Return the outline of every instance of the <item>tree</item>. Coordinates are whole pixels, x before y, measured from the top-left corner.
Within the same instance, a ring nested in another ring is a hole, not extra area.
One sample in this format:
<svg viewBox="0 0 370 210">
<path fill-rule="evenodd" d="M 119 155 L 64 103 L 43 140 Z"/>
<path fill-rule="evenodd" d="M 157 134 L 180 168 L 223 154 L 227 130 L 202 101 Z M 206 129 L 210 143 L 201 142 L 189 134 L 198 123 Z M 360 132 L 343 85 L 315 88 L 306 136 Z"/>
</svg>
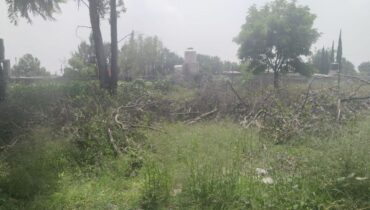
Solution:
<svg viewBox="0 0 370 210">
<path fill-rule="evenodd" d="M 274 85 L 277 89 L 279 85 L 279 74 L 282 72 L 294 71 L 306 74 L 309 72 L 308 66 L 302 60 L 301 56 L 309 56 L 311 45 L 316 41 L 319 36 L 318 31 L 312 27 L 316 16 L 310 13 L 310 8 L 296 5 L 295 1 L 289 2 L 286 0 L 277 0 L 267 4 L 259 10 L 255 5 L 250 8 L 246 19 L 246 23 L 243 25 L 240 33 L 234 40 L 240 47 L 238 53 L 242 62 L 249 64 L 249 69 L 256 73 L 272 70 L 274 74 Z"/>
<path fill-rule="evenodd" d="M 213 56 L 198 54 L 197 56 L 197 60 L 199 64 L 199 69 L 201 74 L 221 74 L 221 73 L 226 71 L 237 70 L 239 69 L 239 65 L 236 63 L 226 61 L 222 61 L 219 57 L 215 56 Z"/>
<path fill-rule="evenodd" d="M 368 62 L 364 62 L 359 65 L 358 69 L 362 75 L 366 76 L 370 76 L 370 61 Z"/>
<path fill-rule="evenodd" d="M 330 69 L 331 59 L 329 50 L 324 48 L 323 46 L 322 50 L 317 51 L 316 53 L 312 55 L 311 59 L 311 63 L 315 69 L 317 69 L 320 74 L 328 74 Z"/>
<path fill-rule="evenodd" d="M 45 19 L 49 19 L 53 20 L 53 14 L 60 11 L 60 3 L 62 3 L 66 0 L 5 0 L 5 1 L 8 6 L 8 16 L 12 23 L 17 24 L 18 22 L 19 17 L 26 18 L 30 23 L 31 21 L 31 14 L 40 16 Z"/>
<path fill-rule="evenodd" d="M 341 60 L 341 73 L 347 75 L 357 75 L 357 72 L 355 68 L 355 65 L 351 62 L 345 58 L 343 57 Z"/>
<path fill-rule="evenodd" d="M 332 46 L 330 58 L 330 62 L 333 63 L 335 62 L 335 49 L 334 48 L 335 44 L 333 40 Z"/>
<path fill-rule="evenodd" d="M 96 0 L 89 0 L 89 11 L 90 21 L 92 29 L 92 34 L 94 45 L 96 59 L 97 67 L 98 68 L 100 85 L 103 88 L 107 89 L 109 88 L 109 84 L 108 77 L 109 79 L 107 64 L 107 57 L 104 52 L 104 47 L 102 35 L 100 27 L 100 16 L 104 14 L 105 14 L 104 7 L 104 2 Z"/>
<path fill-rule="evenodd" d="M 337 54 L 337 58 L 336 60 L 339 66 L 339 71 L 341 74 L 342 61 L 343 53 L 342 38 L 342 33 L 340 32 L 339 40 L 338 45 Z"/>
<path fill-rule="evenodd" d="M 117 29 L 117 20 L 118 12 L 117 8 L 122 8 L 118 11 L 124 12 L 125 10 L 123 0 L 118 0 L 118 5 L 116 0 L 89 0 L 89 9 L 90 21 L 92 29 L 95 51 L 101 87 L 110 90 L 113 94 L 117 86 L 118 70 L 118 52 Z M 104 54 L 104 44 L 100 27 L 100 19 L 104 17 L 109 8 L 110 10 L 111 36 L 111 52 L 110 63 L 111 65 L 109 69 L 107 61 L 108 57 Z"/>
<path fill-rule="evenodd" d="M 117 17 L 117 4 L 116 0 L 110 0 L 110 15 L 111 35 L 111 58 L 110 60 L 111 64 L 111 68 L 110 87 L 111 92 L 115 93 L 116 92 L 118 77 L 118 46 Z"/>
<path fill-rule="evenodd" d="M 38 58 L 34 57 L 30 54 L 26 54 L 21 58 L 20 58 L 18 63 L 13 66 L 12 73 L 15 76 L 23 76 L 27 77 L 36 76 L 50 76 L 50 73 L 46 71 L 47 70 L 43 67 L 41 67 L 41 64 Z"/>
<path fill-rule="evenodd" d="M 119 66 L 122 71 L 119 76 L 125 80 L 129 80 L 135 78 L 143 78 L 153 80 L 160 79 L 174 71 L 174 66 L 183 63 L 182 58 L 175 54 L 165 47 L 164 47 L 162 42 L 156 37 L 146 37 L 140 36 L 136 37 L 132 33 L 130 40 L 126 43 L 125 43 L 121 49 L 119 62 Z"/>
<path fill-rule="evenodd" d="M 94 66 L 94 61 L 95 55 L 94 48 L 86 42 L 82 42 L 78 47 L 78 50 L 72 54 L 72 56 L 68 61 L 68 65 L 64 70 L 63 78 L 64 77 L 70 79 L 92 79 L 97 78 L 97 69 L 95 64 Z"/>
<path fill-rule="evenodd" d="M 112 90 L 116 88 L 117 84 L 118 67 L 117 66 L 118 55 L 117 28 L 117 8 L 122 7 L 121 11 L 125 11 L 124 7 L 123 0 L 118 0 L 118 5 L 116 0 L 88 0 L 88 3 L 82 0 L 77 0 L 78 2 L 86 5 L 89 9 L 89 13 L 94 43 L 95 52 L 98 70 L 99 70 L 99 78 L 102 89 L 103 88 Z M 60 10 L 59 4 L 66 0 L 7 0 L 9 17 L 12 22 L 17 23 L 19 16 L 26 18 L 30 23 L 30 14 L 34 14 L 39 15 L 45 19 L 53 19 L 52 15 Z M 109 69 L 107 61 L 108 57 L 104 54 L 104 44 L 100 27 L 100 20 L 107 13 L 108 9 L 111 9 L 111 43 L 112 41 L 111 50 L 111 66 Z"/>
</svg>

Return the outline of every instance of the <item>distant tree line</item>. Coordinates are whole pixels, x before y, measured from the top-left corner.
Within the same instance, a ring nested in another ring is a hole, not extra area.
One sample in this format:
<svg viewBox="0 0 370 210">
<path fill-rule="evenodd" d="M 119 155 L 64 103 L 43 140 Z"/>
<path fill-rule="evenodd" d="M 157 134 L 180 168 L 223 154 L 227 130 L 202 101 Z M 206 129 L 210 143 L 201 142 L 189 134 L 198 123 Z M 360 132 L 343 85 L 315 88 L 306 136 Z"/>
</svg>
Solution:
<svg viewBox="0 0 370 210">
<path fill-rule="evenodd" d="M 19 77 L 23 76 L 24 77 L 44 76 L 50 76 L 50 72 L 46 71 L 46 68 L 41 66 L 41 63 L 39 59 L 30 54 L 25 54 L 25 55 L 21 57 L 17 63 L 12 67 L 11 74 L 12 76 Z"/>
<path fill-rule="evenodd" d="M 320 50 L 316 51 L 311 57 L 310 62 L 313 66 L 315 70 L 315 72 L 322 74 L 329 74 L 329 71 L 334 69 L 331 69 L 335 64 L 338 65 L 338 61 L 335 58 L 336 50 L 334 50 L 334 43 L 331 49 L 329 49 L 324 47 Z M 341 58 L 341 70 L 342 74 L 352 75 L 356 75 L 357 73 L 356 69 L 354 64 L 345 58 Z"/>
<path fill-rule="evenodd" d="M 135 34 L 132 34 L 129 41 L 125 43 L 122 47 L 120 51 L 119 62 L 119 66 L 121 70 L 119 77 L 124 80 L 129 80 L 137 78 L 142 78 L 150 80 L 154 80 L 158 79 L 163 78 L 167 75 L 174 72 L 175 65 L 183 64 L 183 59 L 175 53 L 166 48 L 157 36 L 149 36 L 145 37 L 142 35 L 135 36 Z"/>
</svg>

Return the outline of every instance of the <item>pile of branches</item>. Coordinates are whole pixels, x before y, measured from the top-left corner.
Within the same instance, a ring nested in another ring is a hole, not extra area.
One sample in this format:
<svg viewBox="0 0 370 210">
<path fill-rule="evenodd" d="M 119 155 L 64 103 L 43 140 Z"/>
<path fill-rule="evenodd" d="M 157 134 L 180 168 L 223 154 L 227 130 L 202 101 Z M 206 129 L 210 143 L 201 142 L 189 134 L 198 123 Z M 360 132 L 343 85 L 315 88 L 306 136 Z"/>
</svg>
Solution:
<svg viewBox="0 0 370 210">
<path fill-rule="evenodd" d="M 253 107 L 248 112 L 240 113 L 240 123 L 244 128 L 257 127 L 260 133 L 277 144 L 285 143 L 298 136 L 304 136 L 307 134 L 312 134 L 316 136 L 320 135 L 324 135 L 328 132 L 334 132 L 347 122 L 355 119 L 362 111 L 370 109 L 370 99 L 366 97 L 355 97 L 358 90 L 351 88 L 346 92 L 341 93 L 338 97 L 338 90 L 334 87 L 330 87 L 322 89 L 312 89 L 312 84 L 310 84 L 306 92 L 295 95 L 286 90 L 282 89 L 277 91 L 272 91 L 264 96 L 257 98 L 253 104 L 245 105 L 247 111 L 248 107 Z M 338 98 L 340 101 L 340 114 L 338 119 Z"/>
</svg>

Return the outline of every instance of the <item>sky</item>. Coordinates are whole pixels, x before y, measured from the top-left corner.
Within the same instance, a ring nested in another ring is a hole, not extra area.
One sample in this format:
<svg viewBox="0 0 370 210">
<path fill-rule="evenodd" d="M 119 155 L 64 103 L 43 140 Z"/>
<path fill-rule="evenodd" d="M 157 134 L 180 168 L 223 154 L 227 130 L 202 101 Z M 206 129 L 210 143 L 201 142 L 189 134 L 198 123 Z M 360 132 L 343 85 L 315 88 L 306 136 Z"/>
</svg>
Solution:
<svg viewBox="0 0 370 210">
<path fill-rule="evenodd" d="M 149 36 L 157 35 L 167 48 L 181 55 L 187 47 L 193 47 L 200 53 L 219 57 L 224 60 L 238 61 L 237 54 L 238 47 L 232 40 L 240 31 L 240 27 L 244 23 L 248 8 L 254 4 L 260 6 L 271 0 L 125 0 L 127 12 L 120 17 L 118 24 L 118 30 L 119 38 L 124 37 L 133 30 L 137 33 Z M 88 13 L 88 9 L 83 5 L 78 6 L 75 1 L 69 0 L 62 6 L 60 14 L 55 15 L 56 21 L 45 21 L 39 17 L 35 17 L 31 25 L 24 20 L 19 22 L 18 26 L 12 25 L 7 17 L 7 8 L 4 1 L 0 0 L 0 38 L 4 38 L 6 50 L 6 56 L 12 63 L 28 52 L 39 58 L 41 62 L 50 72 L 59 73 L 62 65 L 66 65 L 69 57 L 81 41 L 87 40 L 91 30 L 87 28 L 76 28 L 80 26 L 90 26 Z M 298 0 L 298 4 L 310 6 L 312 13 L 318 15 L 314 26 L 321 33 L 321 37 L 313 47 L 312 50 L 318 49 L 324 46 L 330 47 L 333 41 L 337 42 L 340 28 L 343 32 L 343 53 L 346 58 L 353 62 L 356 66 L 365 61 L 370 61 L 370 27 L 366 27 L 366 22 L 370 20 L 370 0 Z M 109 25 L 108 20 L 103 20 L 102 28 L 104 41 L 109 42 Z"/>
</svg>

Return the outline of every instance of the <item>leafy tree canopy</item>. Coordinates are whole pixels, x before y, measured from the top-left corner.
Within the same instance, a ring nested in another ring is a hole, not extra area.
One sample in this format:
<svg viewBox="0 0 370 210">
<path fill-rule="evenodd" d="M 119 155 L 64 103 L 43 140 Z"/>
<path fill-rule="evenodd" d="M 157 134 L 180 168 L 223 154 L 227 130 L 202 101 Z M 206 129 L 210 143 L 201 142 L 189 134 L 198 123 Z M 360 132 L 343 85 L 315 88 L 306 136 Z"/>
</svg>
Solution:
<svg viewBox="0 0 370 210">
<path fill-rule="evenodd" d="M 12 23 L 17 24 L 18 21 L 20 17 L 28 20 L 28 22 L 31 22 L 31 15 L 36 15 L 40 16 L 45 19 L 52 19 L 53 21 L 53 14 L 60 11 L 60 4 L 66 1 L 64 0 L 5 0 L 5 1 L 8 6 L 8 16 Z"/>
<path fill-rule="evenodd" d="M 263 7 L 259 9 L 255 6 L 251 7 L 246 18 L 246 22 L 242 27 L 240 34 L 234 40 L 240 47 L 238 53 L 241 60 L 249 64 L 250 68 L 256 73 L 262 72 L 268 70 L 273 70 L 277 78 L 279 72 L 295 71 L 302 73 L 308 73 L 308 69 L 302 60 L 300 56 L 309 56 L 311 45 L 316 41 L 319 36 L 317 30 L 313 28 L 314 21 L 317 17 L 310 12 L 309 8 L 305 6 L 298 6 L 295 1 L 277 0 L 267 4 Z M 277 85 L 277 81 L 275 81 L 275 86 Z"/>
<path fill-rule="evenodd" d="M 48 76 L 51 74 L 43 67 L 41 67 L 41 64 L 38 58 L 34 57 L 30 54 L 26 54 L 21 58 L 20 58 L 18 63 L 13 66 L 12 73 L 15 76 L 23 76 L 27 77 L 36 76 Z"/>
<path fill-rule="evenodd" d="M 88 79 L 97 78 L 97 71 L 96 66 L 94 63 L 95 59 L 95 55 L 94 48 L 86 42 L 82 42 L 78 47 L 78 50 L 72 54 L 72 56 L 68 61 L 68 67 L 65 68 L 63 76 L 70 79 Z"/>
</svg>

